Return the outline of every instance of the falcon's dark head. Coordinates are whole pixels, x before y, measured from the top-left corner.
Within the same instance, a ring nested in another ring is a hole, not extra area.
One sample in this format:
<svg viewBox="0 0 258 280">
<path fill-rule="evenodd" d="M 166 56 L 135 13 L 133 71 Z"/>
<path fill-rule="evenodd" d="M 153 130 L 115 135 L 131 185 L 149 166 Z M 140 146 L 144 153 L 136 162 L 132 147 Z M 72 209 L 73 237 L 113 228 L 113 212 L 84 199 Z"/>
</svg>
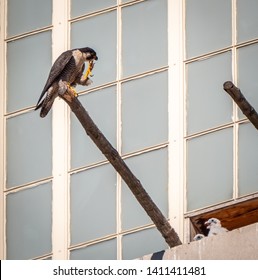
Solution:
<svg viewBox="0 0 258 280">
<path fill-rule="evenodd" d="M 88 60 L 98 60 L 98 58 L 96 52 L 92 49 L 88 47 L 84 47 L 86 48 L 80 48 L 79 50 L 84 53 L 86 54 L 87 61 Z"/>
</svg>

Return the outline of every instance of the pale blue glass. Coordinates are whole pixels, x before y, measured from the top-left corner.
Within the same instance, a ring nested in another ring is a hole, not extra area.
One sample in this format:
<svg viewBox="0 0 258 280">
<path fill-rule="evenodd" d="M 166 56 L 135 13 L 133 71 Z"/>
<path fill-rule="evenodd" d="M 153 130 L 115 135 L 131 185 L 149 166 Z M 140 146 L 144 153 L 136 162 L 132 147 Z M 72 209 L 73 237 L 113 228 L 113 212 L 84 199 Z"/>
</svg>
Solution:
<svg viewBox="0 0 258 280">
<path fill-rule="evenodd" d="M 52 175 L 52 147 L 51 114 L 44 119 L 40 118 L 38 112 L 33 111 L 28 113 L 23 114 L 7 119 L 6 127 L 7 165 L 7 176 L 6 180 L 7 187 L 12 187 L 48 177 Z"/>
<path fill-rule="evenodd" d="M 238 0 L 236 1 L 237 5 L 237 38 L 238 42 L 242 42 L 248 40 L 253 39 L 258 37 L 258 27 L 257 29 L 258 23 L 257 11 L 258 9 L 258 1 L 256 0 Z"/>
<path fill-rule="evenodd" d="M 95 1 L 89 0 L 71 0 L 71 17 L 76 17 L 84 14 L 94 12 L 103 9 L 111 7 L 116 5 L 117 4 L 117 0 L 104 0 L 106 1 L 100 0 L 93 0 Z"/>
<path fill-rule="evenodd" d="M 186 52 L 187 58 L 193 57 L 227 47 L 231 45 L 232 31 L 231 32 L 232 25 L 232 21 L 231 0 L 186 0 L 186 46 Z"/>
<path fill-rule="evenodd" d="M 8 37 L 16 35 L 20 33 L 28 32 L 36 29 L 51 25 L 52 21 L 52 0 L 7 0 L 7 20 L 8 18 L 7 31 Z"/>
<path fill-rule="evenodd" d="M 8 194 L 6 201 L 6 226 L 7 248 L 7 259 L 12 259 L 16 260 L 29 259 L 46 254 L 51 253 L 52 249 L 52 242 L 51 238 L 52 234 L 52 187 L 50 182 L 39 186 Z"/>
<path fill-rule="evenodd" d="M 112 11 L 91 17 L 83 20 L 77 21 L 71 24 L 71 47 L 74 48 L 85 47 L 89 47 L 93 48 L 96 52 L 99 59 L 96 63 L 93 72 L 94 76 L 92 79 L 93 83 L 90 87 L 99 85 L 105 83 L 111 82 L 116 80 L 117 56 L 117 15 L 116 11 Z M 79 89 L 82 90 L 89 88 L 80 86 Z"/>
<path fill-rule="evenodd" d="M 79 97 L 81 102 L 95 123 L 105 136 L 112 145 L 116 148 L 116 127 L 117 123 L 116 104 L 116 87 L 112 86 L 101 90 L 95 91 L 85 95 Z M 101 152 L 95 144 L 86 133 L 82 126 L 74 115 L 73 113 L 71 116 L 71 167 L 76 168 L 103 160 L 105 160 L 105 156 Z"/>
<path fill-rule="evenodd" d="M 232 101 L 223 89 L 223 84 L 225 81 L 232 80 L 231 52 L 225 52 L 227 53 L 220 54 L 207 59 L 187 64 L 186 68 L 187 82 L 186 86 L 187 92 L 186 117 L 187 115 L 187 131 L 188 135 L 194 133 L 221 125 L 232 121 Z"/>
<path fill-rule="evenodd" d="M 126 163 L 132 171 L 136 177 L 140 180 L 144 188 L 154 202 L 159 208 L 162 212 L 165 217 L 169 216 L 168 215 L 168 160 L 167 149 L 162 149 L 150 152 L 137 156 L 126 159 Z M 135 227 L 142 226 L 148 224 L 152 222 L 148 215 L 136 199 L 127 185 L 123 181 L 122 184 L 122 229 L 127 230 Z"/>
<path fill-rule="evenodd" d="M 88 246 L 84 248 L 80 248 L 75 250 L 72 250 L 70 254 L 70 259 L 73 260 L 116 260 L 117 258 L 117 243 L 116 239 L 110 239 L 112 240 L 105 241 Z"/>
<path fill-rule="evenodd" d="M 122 76 L 125 77 L 168 65 L 168 51 L 167 18 L 167 0 L 160 0 L 158 1 L 144 1 L 134 5 L 127 6 L 122 9 Z"/>
<path fill-rule="evenodd" d="M 232 128 L 229 128 L 204 135 L 188 140 L 187 145 L 187 172 L 186 176 L 187 180 L 187 210 L 189 211 L 204 207 L 210 206 L 217 203 L 231 199 L 233 195 L 233 133 Z"/>
<path fill-rule="evenodd" d="M 153 253 L 168 249 L 168 246 L 161 234 L 156 228 L 154 228 L 150 229 L 144 230 L 123 236 L 122 241 L 123 250 L 122 253 L 122 258 L 127 260 L 128 259 L 136 259 L 148 254 L 153 254 Z"/>
<path fill-rule="evenodd" d="M 238 170 L 239 178 L 239 195 L 246 195 L 258 191 L 258 174 L 257 170 L 258 162 L 258 151 L 257 147 L 258 139 L 258 135 L 257 131 L 253 125 L 249 123 L 250 124 L 241 124 L 239 130 L 239 152 L 238 156 L 239 166 Z"/>
<path fill-rule="evenodd" d="M 238 83 L 237 85 L 241 90 L 248 102 L 253 106 L 256 111 L 258 111 L 258 81 L 257 77 L 258 67 L 258 55 L 257 57 L 258 49 L 258 44 L 254 44 L 252 45 L 243 47 L 238 49 L 237 55 L 238 61 Z M 246 117 L 239 111 L 240 119 Z"/>
<path fill-rule="evenodd" d="M 35 105 L 37 102 L 47 79 L 51 66 L 51 47 L 52 45 L 51 32 L 47 31 L 31 36 L 26 37 L 15 41 L 8 42 L 7 47 L 7 112 L 19 110 L 26 107 Z"/>
<path fill-rule="evenodd" d="M 70 202 L 71 212 L 70 216 L 71 234 L 71 243 L 72 245 L 108 235 L 116 233 L 116 173 L 110 165 L 106 165 L 97 167 L 75 174 L 71 176 Z"/>
<path fill-rule="evenodd" d="M 122 152 L 126 153 L 141 149 L 150 146 L 159 144 L 167 141 L 168 137 L 168 81 L 167 72 L 160 73 L 133 80 L 122 84 Z"/>
</svg>

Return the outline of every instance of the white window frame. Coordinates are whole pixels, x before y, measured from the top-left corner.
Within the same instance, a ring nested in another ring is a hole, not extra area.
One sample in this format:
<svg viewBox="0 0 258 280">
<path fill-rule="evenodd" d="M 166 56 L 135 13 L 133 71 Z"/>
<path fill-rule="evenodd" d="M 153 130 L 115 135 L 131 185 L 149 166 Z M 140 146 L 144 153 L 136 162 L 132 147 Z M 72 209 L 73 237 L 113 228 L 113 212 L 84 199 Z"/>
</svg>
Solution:
<svg viewBox="0 0 258 280">
<path fill-rule="evenodd" d="M 184 34 L 183 1 L 173 0 L 168 0 L 167 4 L 168 22 L 168 66 L 152 71 L 152 73 L 168 70 L 168 82 L 169 116 L 168 120 L 169 126 L 168 142 L 162 146 L 168 147 L 168 164 L 169 168 L 168 172 L 169 176 L 168 180 L 169 220 L 183 242 L 184 242 L 184 233 L 185 223 L 184 216 L 185 194 L 184 186 L 185 182 L 184 157 L 184 89 L 184 68 L 183 57 L 184 53 L 183 49 L 184 43 L 183 38 Z M 70 236 L 69 221 L 70 219 L 69 208 L 70 146 L 70 120 L 68 107 L 63 100 L 56 99 L 53 106 L 52 119 L 52 148 L 54 152 L 52 155 L 53 172 L 52 177 L 47 181 L 52 181 L 53 202 L 52 231 L 52 259 L 69 259 L 70 246 L 69 244 Z M 52 26 L 47 28 L 52 31 L 52 63 L 56 59 L 59 54 L 69 48 L 69 41 L 71 21 L 69 17 L 70 11 L 70 0 L 53 0 L 53 14 Z M 6 218 L 5 201 L 6 196 L 4 187 L 5 183 L 5 144 L 3 141 L 0 150 L 0 204 L 1 202 L 0 213 L 1 220 L 0 227 L 0 259 L 6 259 L 6 249 L 5 222 Z M 0 135 L 1 139 L 5 139 L 5 104 L 6 74 L 0 74 Z M 118 176 L 117 209 L 117 253 L 118 259 L 122 259 L 122 239 L 120 215 L 121 209 L 121 178 Z M 0 64 L 0 73 L 6 73 L 6 31 L 0 28 L 0 41 L 5 43 L 0 45 L 0 60 L 4 62 Z M 117 39 L 118 49 L 117 58 L 120 59 L 121 55 L 121 10 L 123 6 L 131 5 L 142 0 L 122 4 L 120 0 L 117 9 L 117 16 L 118 32 Z M 0 26 L 4 27 L 7 19 L 7 0 L 0 0 Z M 121 79 L 120 63 L 117 63 L 117 80 L 113 84 L 117 86 L 118 92 L 118 104 L 121 104 L 121 83 L 132 78 Z M 121 153 L 121 141 L 120 136 L 117 136 L 118 150 Z M 118 135 L 120 135 L 120 122 L 121 120 L 119 116 L 117 120 L 117 127 Z M 144 228 L 154 228 L 154 224 L 144 226 Z M 49 255 L 44 256 L 38 256 L 37 259 L 49 257 Z M 118 116 L 121 114 L 119 105 L 117 111 Z M 33 31 L 29 33 L 34 33 L 38 31 Z"/>
<path fill-rule="evenodd" d="M 5 153 L 5 122 L 4 118 L 5 104 L 5 95 L 4 95 L 6 84 L 5 80 L 5 76 L 3 73 L 6 73 L 6 47 L 4 42 L 5 36 L 5 32 L 4 28 L 6 20 L 5 6 L 2 0 L 0 3 L 0 59 L 1 63 L 0 64 L 0 74 L 1 72 L 0 79 L 0 137 L 1 141 L 0 150 L 0 222 L 0 259 L 4 259 L 5 255 L 5 215 L 5 201 L 4 197 L 5 173 L 4 175 L 5 165 L 3 160 Z"/>
</svg>

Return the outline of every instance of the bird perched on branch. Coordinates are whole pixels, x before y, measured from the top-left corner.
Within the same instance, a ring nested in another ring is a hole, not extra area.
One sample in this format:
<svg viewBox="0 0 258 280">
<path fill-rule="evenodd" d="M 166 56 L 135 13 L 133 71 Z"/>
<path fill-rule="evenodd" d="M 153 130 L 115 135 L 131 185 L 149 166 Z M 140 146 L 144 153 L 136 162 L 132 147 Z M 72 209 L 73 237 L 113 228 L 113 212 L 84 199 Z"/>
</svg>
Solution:
<svg viewBox="0 0 258 280">
<path fill-rule="evenodd" d="M 35 110 L 41 108 L 40 115 L 42 118 L 46 116 L 51 108 L 54 101 L 57 96 L 65 93 L 68 88 L 72 89 L 75 96 L 78 96 L 74 88 L 77 84 L 86 85 L 90 85 L 92 82 L 88 75 L 92 76 L 91 72 L 94 66 L 94 60 L 98 60 L 96 52 L 92 49 L 88 47 L 84 47 L 86 48 L 81 48 L 69 50 L 62 53 L 56 60 L 53 65 L 51 69 L 46 83 L 38 101 Z M 89 63 L 88 68 L 83 76 L 83 72 L 85 68 L 85 63 L 87 60 Z"/>
<path fill-rule="evenodd" d="M 195 241 L 197 241 L 203 239 L 205 236 L 202 234 L 196 234 L 193 239 Z"/>
<path fill-rule="evenodd" d="M 217 235 L 223 233 L 228 232 L 229 231 L 225 228 L 221 226 L 221 223 L 219 219 L 215 218 L 210 218 L 209 220 L 205 222 L 205 224 L 207 228 L 208 229 L 209 229 L 208 237 L 209 236 Z"/>
</svg>

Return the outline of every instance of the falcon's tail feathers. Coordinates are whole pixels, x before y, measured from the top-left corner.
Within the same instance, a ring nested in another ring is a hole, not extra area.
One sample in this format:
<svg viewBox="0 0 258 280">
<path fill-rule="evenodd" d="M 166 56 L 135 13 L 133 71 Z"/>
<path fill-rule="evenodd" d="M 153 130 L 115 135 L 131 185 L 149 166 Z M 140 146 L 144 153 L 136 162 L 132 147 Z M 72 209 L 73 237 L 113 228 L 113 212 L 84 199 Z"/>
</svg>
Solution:
<svg viewBox="0 0 258 280">
<path fill-rule="evenodd" d="M 50 87 L 47 92 L 44 99 L 41 101 L 40 101 L 42 97 L 39 99 L 38 103 L 35 108 L 35 110 L 41 108 L 40 115 L 40 117 L 44 118 L 48 113 L 50 110 L 52 106 L 54 101 L 58 94 L 57 91 L 57 85 L 54 85 Z"/>
<path fill-rule="evenodd" d="M 51 108 L 53 104 L 54 100 L 54 98 L 51 99 L 46 102 L 45 103 L 45 99 L 43 102 L 41 106 L 40 117 L 44 118 L 47 115 Z M 36 107 L 37 108 L 40 104 Z"/>
</svg>

